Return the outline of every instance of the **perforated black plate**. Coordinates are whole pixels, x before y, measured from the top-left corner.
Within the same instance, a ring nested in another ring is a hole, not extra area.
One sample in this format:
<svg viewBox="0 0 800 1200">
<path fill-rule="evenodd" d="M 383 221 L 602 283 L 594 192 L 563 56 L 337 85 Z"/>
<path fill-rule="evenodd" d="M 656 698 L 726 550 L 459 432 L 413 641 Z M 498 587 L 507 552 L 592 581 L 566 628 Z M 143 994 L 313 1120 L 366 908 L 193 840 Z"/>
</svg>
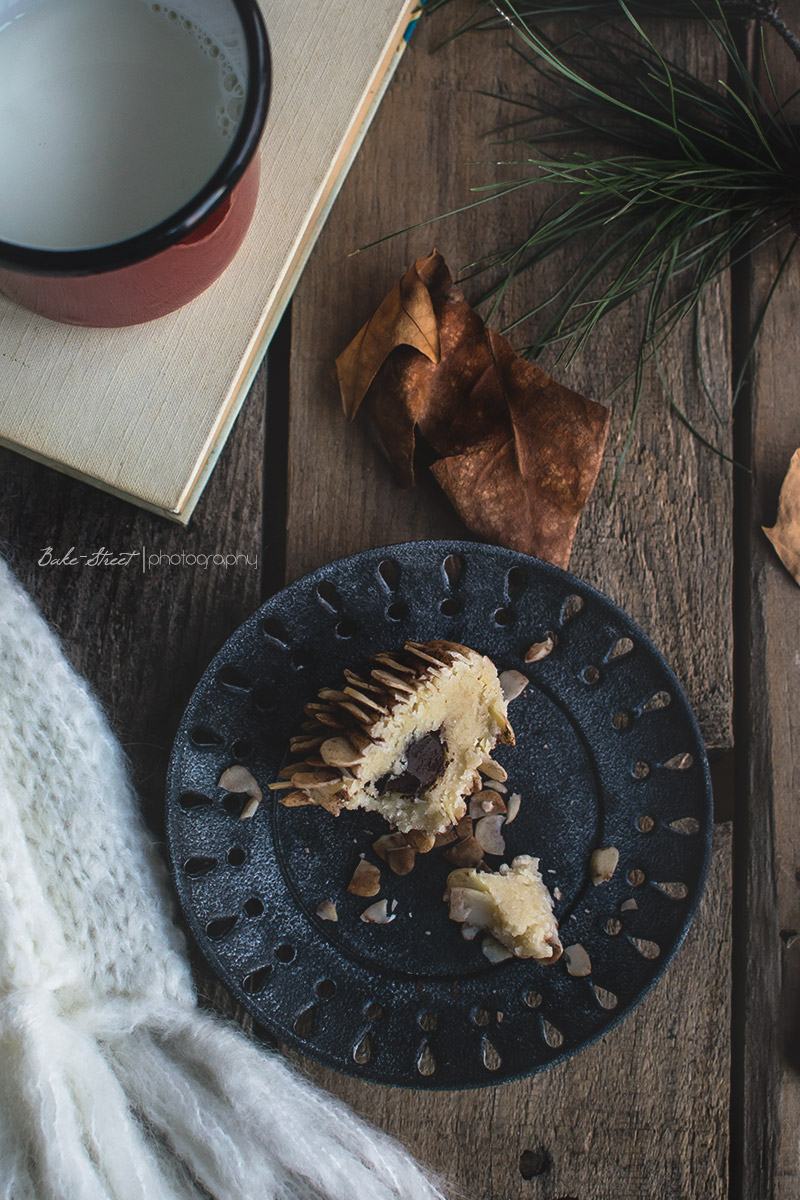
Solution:
<svg viewBox="0 0 800 1200">
<path fill-rule="evenodd" d="M 167 805 L 168 838 L 175 880 L 188 925 L 213 969 L 241 1003 L 281 1040 L 341 1071 L 384 1083 L 427 1088 L 480 1086 L 536 1072 L 599 1038 L 636 1005 L 662 973 L 691 923 L 707 871 L 711 830 L 709 775 L 698 727 L 676 678 L 646 636 L 620 609 L 584 583 L 551 566 L 501 549 L 461 542 L 427 542 L 374 550 L 333 563 L 275 595 L 233 635 L 202 677 L 180 725 L 170 765 Z M 522 668 L 532 682 L 509 709 L 518 745 L 496 752 L 509 774 L 508 790 L 523 797 L 518 817 L 506 829 L 507 860 L 524 852 L 540 857 L 545 880 L 553 891 L 564 946 L 580 943 L 591 957 L 591 975 L 572 978 L 564 960 L 550 966 L 515 959 L 494 966 L 448 917 L 442 897 L 449 866 L 438 851 L 419 857 L 413 873 L 400 878 L 383 868 L 381 893 L 394 907 L 394 921 L 378 926 L 359 920 L 368 903 L 345 891 L 356 864 L 385 826 L 375 814 L 344 813 L 337 819 L 316 808 L 284 809 L 266 789 L 286 758 L 288 740 L 303 720 L 303 705 L 325 684 L 337 685 L 345 665 L 359 669 L 375 651 L 436 637 L 460 641 L 489 655 L 499 668 Z M 235 761 L 246 765 L 264 788 L 265 798 L 252 820 L 238 817 L 246 797 L 224 793 L 216 784 L 223 770 Z M 619 864 L 611 881 L 594 887 L 589 874 L 591 854 L 602 845 L 619 848 Z M 558 645 L 548 656 L 525 668 L 524 652 L 550 632 Z M 315 915 L 322 900 L 335 902 L 336 923 Z"/>
</svg>

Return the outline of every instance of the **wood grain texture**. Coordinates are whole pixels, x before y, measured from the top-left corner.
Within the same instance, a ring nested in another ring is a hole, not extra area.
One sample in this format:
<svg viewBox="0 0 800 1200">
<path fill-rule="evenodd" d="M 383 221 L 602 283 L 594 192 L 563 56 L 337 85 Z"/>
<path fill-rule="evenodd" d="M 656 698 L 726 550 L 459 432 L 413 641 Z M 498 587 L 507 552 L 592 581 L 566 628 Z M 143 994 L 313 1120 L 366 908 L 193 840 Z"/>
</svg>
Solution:
<svg viewBox="0 0 800 1200">
<path fill-rule="evenodd" d="M 306 270 L 293 304 L 293 399 L 289 457 L 288 571 L 291 579 L 329 559 L 375 545 L 411 538 L 466 534 L 427 470 L 415 490 L 399 490 L 360 420 L 346 427 L 330 365 L 409 264 L 436 243 L 454 269 L 523 233 L 551 194 L 535 187 L 347 257 L 357 246 L 470 201 L 470 186 L 498 176 L 469 162 L 490 156 L 491 148 L 481 135 L 509 117 L 509 108 L 476 92 L 523 93 L 532 74 L 508 51 L 506 34 L 468 36 L 430 53 L 448 27 L 436 18 L 418 28 Z M 630 421 L 630 388 L 616 396 L 607 454 L 595 494 L 580 524 L 570 568 L 619 602 L 657 642 L 685 686 L 711 750 L 731 746 L 731 484 L 729 464 L 706 450 L 670 412 L 656 378 L 651 377 L 615 504 L 608 508 L 613 476 Z M 708 294 L 704 317 L 703 361 L 724 424 L 714 422 L 691 366 L 690 328 L 664 354 L 663 365 L 678 404 L 722 450 L 729 451 L 728 283 L 725 278 Z M 591 349 L 562 379 L 591 397 L 603 400 L 632 367 L 636 334 L 632 314 L 627 309 L 609 321 Z M 676 55 L 710 66 L 715 50 L 688 21 L 673 36 Z M 531 302 L 532 280 L 526 276 L 511 290 L 497 323 Z M 547 262 L 540 267 L 537 283 L 543 290 L 563 281 L 569 262 Z M 511 335 L 516 345 L 525 345 L 525 329 Z M 480 291 L 474 280 L 465 289 L 474 298 Z"/>
<path fill-rule="evenodd" d="M 463 1093 L 419 1093 L 362 1084 L 292 1056 L 302 1069 L 408 1145 L 424 1161 L 450 1181 L 450 1195 L 471 1200 L 682 1200 L 726 1198 L 729 1069 L 730 963 L 729 950 L 731 825 L 717 825 L 711 873 L 698 916 L 674 963 L 644 1002 L 627 1020 L 579 1056 L 529 1080 Z M 527 1180 L 520 1168 L 542 1168 Z"/>
<path fill-rule="evenodd" d="M 800 924 L 800 591 L 760 529 L 774 523 L 780 486 L 800 439 L 797 375 L 800 358 L 800 254 L 796 252 L 773 298 L 757 344 L 752 381 L 750 428 L 753 474 L 749 497 L 748 570 L 742 573 L 746 622 L 743 629 L 741 742 L 747 754 L 747 778 L 737 816 L 737 842 L 741 838 L 739 881 L 743 903 L 736 915 L 742 949 L 741 1032 L 742 1139 L 737 1174 L 741 1174 L 740 1195 L 747 1200 L 794 1200 L 800 1193 L 800 943 L 793 940 Z M 752 273 L 750 318 L 756 316 L 790 239 L 759 252 Z M 771 67 L 779 94 L 787 95 L 797 87 L 798 64 L 782 44 L 770 38 Z M 782 17 L 792 29 L 800 27 L 800 3 L 794 0 L 781 6 Z"/>
<path fill-rule="evenodd" d="M 433 56 L 428 52 L 442 30 L 423 25 L 415 35 L 304 274 L 293 305 L 287 544 L 287 572 L 290 580 L 338 555 L 410 538 L 465 536 L 465 531 L 426 471 L 414 491 L 398 490 L 362 424 L 344 425 L 331 362 L 414 258 L 436 244 L 454 268 L 490 248 L 492 236 L 508 241 L 525 227 L 539 198 L 530 191 L 348 257 L 348 251 L 381 235 L 465 202 L 470 183 L 482 181 L 480 170 L 466 165 L 488 155 L 478 135 L 499 122 L 502 106 L 475 90 L 510 93 L 526 83 L 501 37 L 458 40 Z M 729 1035 L 728 1023 L 730 839 L 728 831 L 719 835 L 712 886 L 689 944 L 640 1011 L 599 1045 L 568 1063 L 526 1082 L 473 1093 L 420 1094 L 362 1084 L 314 1066 L 306 1069 L 453 1179 L 456 1193 L 472 1200 L 501 1200 L 529 1196 L 542 1200 L 690 1200 L 727 1195 Z M 624 398 L 616 403 L 607 458 L 597 490 L 580 526 L 571 567 L 628 609 L 664 650 L 689 692 L 710 748 L 724 748 L 731 743 L 731 479 L 727 464 L 703 450 L 682 425 L 667 418 L 665 399 L 650 378 L 635 443 L 614 507 L 605 508 L 630 413 Z M 565 382 L 601 399 L 632 363 L 630 316 L 619 314 Z M 703 352 L 715 399 L 724 415 L 729 404 L 728 283 L 708 296 Z M 729 426 L 711 429 L 692 373 L 687 335 L 671 349 L 664 364 L 679 403 L 725 450 L 729 445 Z M 695 26 L 676 33 L 676 52 L 711 60 L 713 47 L 694 43 Z M 550 1168 L 526 1181 L 518 1167 L 524 1150 L 546 1153 Z M 549 287 L 561 267 L 552 264 L 542 282 Z"/>
</svg>

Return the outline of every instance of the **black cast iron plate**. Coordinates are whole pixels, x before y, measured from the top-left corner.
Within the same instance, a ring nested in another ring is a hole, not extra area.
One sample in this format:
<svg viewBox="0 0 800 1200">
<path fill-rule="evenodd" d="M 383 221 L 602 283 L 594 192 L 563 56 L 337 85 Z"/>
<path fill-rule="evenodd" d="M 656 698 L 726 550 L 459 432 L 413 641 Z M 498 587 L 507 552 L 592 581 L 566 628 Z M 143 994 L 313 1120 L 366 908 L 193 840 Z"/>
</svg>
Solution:
<svg viewBox="0 0 800 1200">
<path fill-rule="evenodd" d="M 168 842 L 176 884 L 188 925 L 215 973 L 260 1023 L 284 1042 L 336 1069 L 375 1081 L 423 1089 L 490 1085 L 532 1073 L 574 1053 L 606 1032 L 644 997 L 678 947 L 694 915 L 707 871 L 711 833 L 710 780 L 699 729 L 676 677 L 644 634 L 618 607 L 584 583 L 555 567 L 505 550 L 466 542 L 418 542 L 370 551 L 328 565 L 275 595 L 232 636 L 203 675 L 180 725 L 170 764 L 167 805 Z M 383 867 L 380 895 L 396 903 L 393 922 L 374 926 L 358 919 L 370 902 L 345 891 L 360 854 L 376 862 L 371 843 L 386 827 L 375 814 L 344 813 L 337 819 L 316 808 L 285 809 L 267 789 L 286 758 L 288 739 L 301 726 L 304 705 L 324 684 L 337 686 L 344 666 L 362 667 L 371 653 L 437 637 L 459 641 L 489 655 L 500 669 L 522 669 L 531 683 L 509 709 L 518 745 L 496 752 L 522 800 L 518 818 L 505 829 L 507 860 L 520 853 L 534 853 L 553 892 L 564 946 L 580 943 L 591 957 L 591 975 L 570 977 L 564 959 L 552 966 L 514 959 L 493 966 L 481 952 L 480 940 L 465 942 L 441 899 L 449 866 L 438 851 L 418 857 L 412 874 L 399 878 Z M 238 817 L 246 797 L 225 793 L 216 782 L 231 763 L 244 763 L 263 787 L 266 797 L 251 820 Z M 592 851 L 607 845 L 619 849 L 619 864 L 611 881 L 595 887 L 589 873 Z M 526 667 L 523 654 L 550 631 L 558 638 L 553 653 Z M 315 912 L 323 899 L 335 902 L 339 921 L 321 920 Z"/>
</svg>

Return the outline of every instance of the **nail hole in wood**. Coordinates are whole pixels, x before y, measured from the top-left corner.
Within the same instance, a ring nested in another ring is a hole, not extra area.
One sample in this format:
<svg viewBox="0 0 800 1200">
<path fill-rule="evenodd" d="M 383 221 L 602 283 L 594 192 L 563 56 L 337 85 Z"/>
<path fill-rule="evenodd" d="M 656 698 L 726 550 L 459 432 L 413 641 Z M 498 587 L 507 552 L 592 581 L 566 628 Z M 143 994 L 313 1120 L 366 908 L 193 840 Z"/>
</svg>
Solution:
<svg viewBox="0 0 800 1200">
<path fill-rule="evenodd" d="M 542 1149 L 536 1150 L 525 1150 L 520 1154 L 519 1169 L 522 1179 L 529 1180 L 545 1173 L 551 1165 L 548 1153 Z"/>
<path fill-rule="evenodd" d="M 261 916 L 264 911 L 264 903 L 257 897 L 251 897 L 244 903 L 243 910 L 246 916 L 250 918 L 255 918 Z"/>
<path fill-rule="evenodd" d="M 278 946 L 275 950 L 275 956 L 278 961 L 285 964 L 291 963 L 296 957 L 296 950 L 291 944 L 283 943 Z"/>
</svg>

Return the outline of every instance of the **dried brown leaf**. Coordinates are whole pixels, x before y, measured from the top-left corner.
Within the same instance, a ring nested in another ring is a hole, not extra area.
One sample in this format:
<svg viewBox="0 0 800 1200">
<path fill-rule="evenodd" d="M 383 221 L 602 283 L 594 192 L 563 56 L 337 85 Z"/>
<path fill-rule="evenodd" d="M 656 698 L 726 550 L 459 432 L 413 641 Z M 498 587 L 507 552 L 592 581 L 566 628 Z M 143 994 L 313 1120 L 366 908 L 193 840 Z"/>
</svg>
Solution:
<svg viewBox="0 0 800 1200">
<path fill-rule="evenodd" d="M 435 252 L 426 258 L 417 259 L 396 287 L 388 294 L 375 312 L 335 362 L 345 414 L 349 420 L 354 417 L 377 372 L 392 349 L 399 346 L 409 346 L 420 352 L 433 362 L 438 362 L 440 354 L 438 326 L 429 287 L 436 274 L 444 265 L 442 257 Z"/>
<path fill-rule="evenodd" d="M 797 583 L 800 584 L 800 448 L 794 452 L 780 491 L 776 524 L 771 528 L 762 527 L 763 531 L 769 539 L 787 570 L 791 573 Z"/>
<path fill-rule="evenodd" d="M 487 328 L 453 284 L 443 258 L 434 251 L 427 259 L 418 259 L 409 273 L 427 289 L 438 330 L 439 355 L 422 352 L 390 326 L 385 332 L 378 322 L 370 336 L 369 370 L 358 373 L 358 388 L 346 368 L 364 330 L 337 362 L 345 412 L 352 417 L 364 399 L 382 447 L 402 486 L 414 484 L 414 450 L 417 430 L 439 457 L 430 469 L 464 521 L 478 537 L 567 566 L 579 515 L 590 495 L 599 469 L 608 429 L 609 410 L 552 380 L 537 366 L 520 358 L 503 336 Z M 383 303 L 397 311 L 398 300 Z M 382 353 L 382 365 L 371 370 Z"/>
</svg>

